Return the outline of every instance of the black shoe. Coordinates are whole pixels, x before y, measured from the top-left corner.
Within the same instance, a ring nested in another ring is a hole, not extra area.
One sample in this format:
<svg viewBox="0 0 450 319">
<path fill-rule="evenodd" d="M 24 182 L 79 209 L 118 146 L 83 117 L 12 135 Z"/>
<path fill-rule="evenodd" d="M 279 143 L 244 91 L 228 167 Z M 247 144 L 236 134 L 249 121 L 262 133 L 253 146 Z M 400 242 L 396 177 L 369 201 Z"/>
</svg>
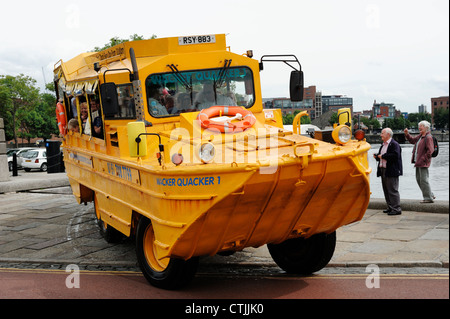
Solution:
<svg viewBox="0 0 450 319">
<path fill-rule="evenodd" d="M 387 213 L 389 216 L 396 215 L 400 215 L 401 213 L 401 211 L 390 211 Z"/>
<path fill-rule="evenodd" d="M 387 209 L 382 211 L 384 212 L 383 213 L 389 214 L 391 211 L 392 210 Z"/>
</svg>

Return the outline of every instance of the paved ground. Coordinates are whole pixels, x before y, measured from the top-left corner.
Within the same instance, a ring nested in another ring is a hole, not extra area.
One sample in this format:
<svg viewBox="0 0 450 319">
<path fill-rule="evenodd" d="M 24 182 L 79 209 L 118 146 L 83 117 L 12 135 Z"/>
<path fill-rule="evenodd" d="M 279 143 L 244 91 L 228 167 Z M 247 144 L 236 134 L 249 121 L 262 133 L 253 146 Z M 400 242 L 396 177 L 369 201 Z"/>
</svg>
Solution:
<svg viewBox="0 0 450 319">
<path fill-rule="evenodd" d="M 23 192 L 6 192 L 2 194 L 2 184 L 11 182 L 0 182 L 0 268 L 24 263 L 29 267 L 38 267 L 43 264 L 58 267 L 69 264 L 76 264 L 86 269 L 137 269 L 134 244 L 130 239 L 118 244 L 108 244 L 100 237 L 95 222 L 92 204 L 78 205 L 68 186 L 43 191 Z M 428 205 L 409 203 L 410 207 L 420 208 L 421 212 L 409 210 L 398 216 L 388 216 L 382 212 L 382 201 L 373 200 L 362 221 L 338 229 L 337 234 L 338 241 L 335 253 L 329 265 L 335 267 L 364 267 L 369 264 L 376 264 L 381 267 L 432 267 L 448 269 L 449 253 L 449 227 L 448 202 L 438 202 Z M 258 248 L 248 248 L 231 256 L 225 257 L 221 256 L 205 257 L 200 262 L 205 265 L 256 265 L 262 267 L 270 267 L 275 266 L 265 246 Z M 23 178 L 16 185 L 21 185 L 26 178 L 30 189 L 34 180 L 41 186 L 49 181 L 49 185 L 60 186 L 66 174 L 49 174 L 37 173 L 31 177 Z M 436 212 L 422 212 L 430 205 L 436 205 L 428 210 Z"/>
</svg>

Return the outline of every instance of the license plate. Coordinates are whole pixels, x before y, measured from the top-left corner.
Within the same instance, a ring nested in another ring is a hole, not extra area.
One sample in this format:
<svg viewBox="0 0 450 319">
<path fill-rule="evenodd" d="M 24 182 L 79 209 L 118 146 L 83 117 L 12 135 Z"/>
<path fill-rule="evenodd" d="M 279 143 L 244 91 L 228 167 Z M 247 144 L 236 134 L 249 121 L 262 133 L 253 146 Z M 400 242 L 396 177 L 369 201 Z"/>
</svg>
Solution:
<svg viewBox="0 0 450 319">
<path fill-rule="evenodd" d="M 25 162 L 31 162 L 31 160 L 25 160 Z"/>
<path fill-rule="evenodd" d="M 179 37 L 179 45 L 188 45 L 199 44 L 210 43 L 214 43 L 216 42 L 215 35 L 201 35 L 197 36 L 193 36 Z"/>
</svg>

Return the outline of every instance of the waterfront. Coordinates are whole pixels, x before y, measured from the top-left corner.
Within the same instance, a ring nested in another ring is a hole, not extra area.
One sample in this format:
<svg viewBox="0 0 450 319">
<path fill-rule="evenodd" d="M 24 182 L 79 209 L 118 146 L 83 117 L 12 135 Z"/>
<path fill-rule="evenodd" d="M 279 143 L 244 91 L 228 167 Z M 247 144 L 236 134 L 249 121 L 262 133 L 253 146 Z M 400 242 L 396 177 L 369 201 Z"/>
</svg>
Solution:
<svg viewBox="0 0 450 319">
<path fill-rule="evenodd" d="M 449 142 L 439 142 L 439 155 L 435 158 L 432 159 L 432 163 L 429 170 L 431 188 L 437 200 L 449 200 Z M 415 178 L 415 169 L 411 161 L 413 145 L 409 144 L 400 144 L 402 149 L 403 176 L 401 176 L 399 181 L 400 185 L 399 189 L 401 199 L 422 199 L 422 195 Z M 379 143 L 371 143 L 372 147 L 369 153 L 369 163 L 372 168 L 372 172 L 370 176 L 370 184 L 372 193 L 371 198 L 384 198 L 381 183 L 381 178 L 376 178 L 376 172 L 377 164 L 372 154 L 377 153 L 381 144 L 381 138 Z"/>
</svg>

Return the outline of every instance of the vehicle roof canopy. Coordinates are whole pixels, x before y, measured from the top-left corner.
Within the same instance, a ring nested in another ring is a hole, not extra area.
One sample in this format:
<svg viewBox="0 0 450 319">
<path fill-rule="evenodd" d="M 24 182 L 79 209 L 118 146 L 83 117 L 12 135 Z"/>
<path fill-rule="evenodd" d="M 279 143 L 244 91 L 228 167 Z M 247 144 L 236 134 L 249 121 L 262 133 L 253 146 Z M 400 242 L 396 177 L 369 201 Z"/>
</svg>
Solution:
<svg viewBox="0 0 450 319">
<path fill-rule="evenodd" d="M 215 43 L 210 43 L 190 45 L 180 45 L 179 42 L 184 37 L 174 37 L 155 39 L 126 42 L 107 49 L 100 52 L 95 52 L 83 53 L 65 62 L 61 60 L 56 63 L 54 69 L 55 79 L 62 81 L 65 87 L 67 83 L 72 83 L 72 87 L 77 82 L 96 81 L 98 78 L 99 73 L 94 70 L 94 63 L 99 63 L 99 67 L 105 67 L 109 69 L 126 68 L 131 69 L 130 55 L 129 50 L 133 47 L 139 68 L 140 69 L 144 68 L 163 56 L 174 54 L 182 54 L 202 52 L 221 51 L 226 51 L 226 41 L 225 34 L 217 34 L 215 37 Z"/>
</svg>

